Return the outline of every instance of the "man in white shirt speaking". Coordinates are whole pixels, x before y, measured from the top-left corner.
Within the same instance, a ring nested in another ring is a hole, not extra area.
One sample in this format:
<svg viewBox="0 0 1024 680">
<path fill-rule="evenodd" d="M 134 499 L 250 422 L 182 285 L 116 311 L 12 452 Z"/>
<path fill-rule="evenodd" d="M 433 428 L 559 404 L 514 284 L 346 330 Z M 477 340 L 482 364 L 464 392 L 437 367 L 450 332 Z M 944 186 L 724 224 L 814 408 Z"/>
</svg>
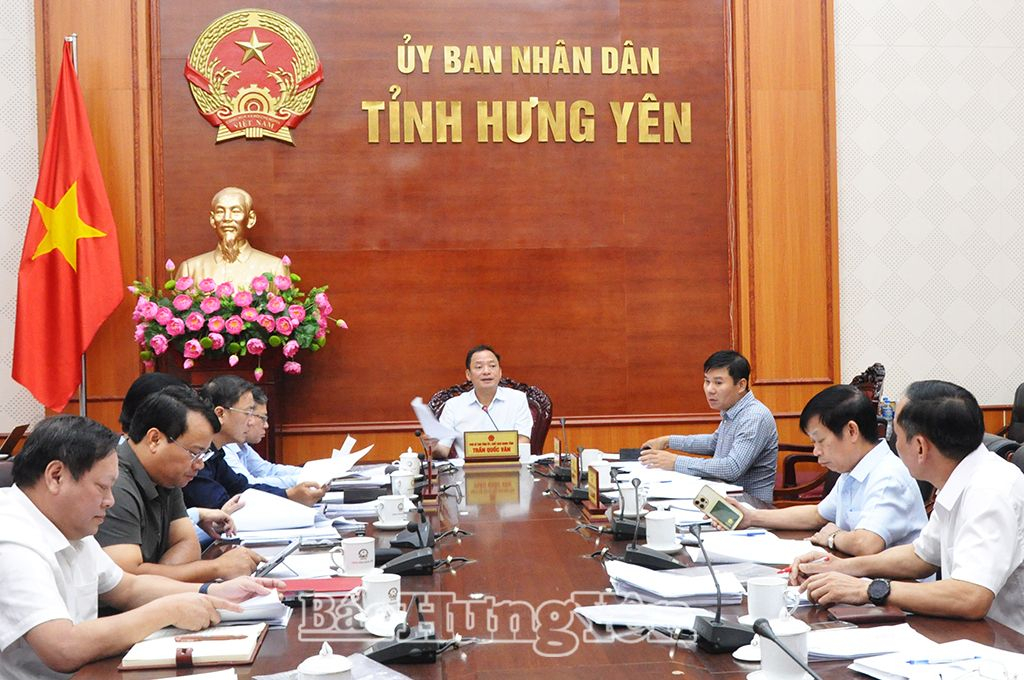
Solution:
<svg viewBox="0 0 1024 680">
<path fill-rule="evenodd" d="M 0 490 L 0 632 L 0 679 L 11 680 L 62 678 L 91 661 L 120 653 L 155 631 L 170 625 L 195 631 L 220 622 L 219 610 L 241 611 L 236 602 L 269 592 L 266 586 L 283 587 L 282 581 L 241 577 L 223 583 L 189 584 L 154 575 L 135 575 L 122 571 L 99 546 L 93 537 L 114 502 L 112 490 L 119 473 L 116 434 L 89 418 L 61 415 L 40 422 L 26 441 L 23 451 L 14 458 L 14 486 Z M 125 612 L 98 620 L 98 602 Z"/>
<path fill-rule="evenodd" d="M 520 443 L 529 443 L 533 425 L 533 420 L 524 392 L 498 385 L 502 376 L 499 354 L 489 345 L 479 345 L 469 350 L 466 356 L 466 378 L 473 383 L 473 389 L 450 399 L 446 402 L 439 418 L 440 422 L 460 433 L 472 432 L 517 430 Z M 464 457 L 464 438 L 460 437 L 441 440 L 424 440 L 432 450 L 437 458 Z"/>
</svg>

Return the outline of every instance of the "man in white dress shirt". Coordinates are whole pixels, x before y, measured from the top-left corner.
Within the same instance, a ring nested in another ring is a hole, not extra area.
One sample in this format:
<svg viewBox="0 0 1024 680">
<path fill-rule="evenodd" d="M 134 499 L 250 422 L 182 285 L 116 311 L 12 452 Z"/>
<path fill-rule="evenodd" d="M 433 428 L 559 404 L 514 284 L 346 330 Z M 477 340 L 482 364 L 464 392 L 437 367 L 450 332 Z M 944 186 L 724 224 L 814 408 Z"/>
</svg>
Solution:
<svg viewBox="0 0 1024 680">
<path fill-rule="evenodd" d="M 792 565 L 791 575 L 817 604 L 892 604 L 901 609 L 928 615 L 968 619 L 988 617 L 1024 634 L 1024 477 L 1019 469 L 983 446 L 984 420 L 976 399 L 965 389 L 947 382 L 931 380 L 911 383 L 897 408 L 895 428 L 898 453 L 915 478 L 925 480 L 939 490 L 929 522 L 912 544 L 897 546 L 874 555 L 814 562 L 816 556 L 804 555 Z M 941 580 L 922 583 L 914 580 L 930 576 L 940 570 Z"/>
<path fill-rule="evenodd" d="M 191 630 L 203 629 L 220 621 L 219 610 L 241 611 L 235 603 L 285 584 L 276 580 L 242 577 L 223 583 L 190 584 L 152 575 L 137 576 L 123 571 L 102 550 L 93 537 L 115 499 L 111 491 L 118 476 L 117 436 L 104 426 L 84 417 L 61 415 L 42 421 L 28 438 L 22 452 L 14 458 L 14 486 L 0 490 L 0 632 L 0 678 L 7 680 L 37 680 L 41 678 L 63 678 L 93 660 L 118 654 L 155 631 L 171 625 Z M 98 603 L 115 607 L 125 613 L 97 619 Z"/>
<path fill-rule="evenodd" d="M 472 432 L 517 430 L 519 434 L 519 443 L 529 443 L 533 425 L 533 419 L 524 393 L 510 388 L 499 386 L 501 378 L 500 355 L 489 345 L 479 345 L 469 350 L 466 357 L 466 378 L 472 382 L 473 389 L 450 399 L 446 402 L 439 418 L 440 422 L 460 433 Z M 424 440 L 428 447 L 432 447 L 435 458 L 464 457 L 464 436 L 442 440 Z"/>
</svg>

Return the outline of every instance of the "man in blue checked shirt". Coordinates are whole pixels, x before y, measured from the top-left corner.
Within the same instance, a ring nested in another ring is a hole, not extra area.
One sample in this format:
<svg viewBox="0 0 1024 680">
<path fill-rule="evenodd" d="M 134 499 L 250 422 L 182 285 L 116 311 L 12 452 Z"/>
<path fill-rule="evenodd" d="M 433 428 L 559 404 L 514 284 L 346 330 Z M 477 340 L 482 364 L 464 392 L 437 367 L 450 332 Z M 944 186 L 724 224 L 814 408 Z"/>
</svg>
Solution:
<svg viewBox="0 0 1024 680">
<path fill-rule="evenodd" d="M 741 485 L 746 492 L 766 502 L 772 502 L 778 455 L 778 435 L 774 417 L 768 408 L 754 397 L 749 387 L 750 365 L 747 359 L 735 351 L 725 350 L 713 353 L 704 363 L 704 390 L 709 406 L 721 413 L 722 421 L 715 433 L 696 435 L 671 435 L 654 438 L 644 444 L 646 449 L 639 460 L 645 465 Z M 694 454 L 701 457 L 679 456 L 668 449 Z"/>
<path fill-rule="evenodd" d="M 269 427 L 268 420 L 268 397 L 260 387 L 255 386 L 252 391 L 254 404 L 253 411 L 254 422 L 249 428 L 244 442 L 226 444 L 223 448 L 225 461 L 231 469 L 247 478 L 250 484 L 264 484 L 283 489 L 288 489 L 300 483 L 301 467 L 289 465 L 272 463 L 263 459 L 253 447 L 263 440 Z"/>
</svg>

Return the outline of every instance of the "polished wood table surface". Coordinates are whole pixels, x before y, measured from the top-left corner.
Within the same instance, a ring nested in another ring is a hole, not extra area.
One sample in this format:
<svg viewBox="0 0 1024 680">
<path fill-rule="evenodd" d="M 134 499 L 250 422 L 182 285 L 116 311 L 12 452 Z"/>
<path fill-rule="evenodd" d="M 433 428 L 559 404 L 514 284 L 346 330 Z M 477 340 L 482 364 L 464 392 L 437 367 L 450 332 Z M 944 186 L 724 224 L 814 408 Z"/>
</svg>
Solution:
<svg viewBox="0 0 1024 680">
<path fill-rule="evenodd" d="M 658 633 L 642 634 L 628 629 L 594 630 L 572 613 L 575 605 L 617 600 L 607 593 L 609 582 L 600 562 L 589 555 L 605 545 L 620 555 L 626 544 L 577 527 L 578 508 L 551 493 L 552 482 L 518 466 L 475 467 L 454 477 L 463 489 L 461 501 L 451 489 L 428 511 L 437 531 L 456 525 L 474 534 L 459 540 L 444 538 L 435 547 L 435 557 L 466 557 L 473 561 L 430 576 L 402 577 L 402 598 L 405 605 L 417 593 L 425 618 L 435 624 L 439 638 L 450 639 L 455 633 L 485 641 L 445 652 L 434 664 L 397 665 L 393 668 L 414 678 L 550 678 L 553 672 L 560 678 L 663 677 L 741 679 L 760 666 L 736 661 L 729 654 L 713 655 L 697 650 L 694 641 L 672 641 Z M 381 638 L 371 638 L 351 623 L 351 609 L 338 600 L 323 599 L 295 612 L 287 629 L 269 631 L 253 666 L 235 666 L 239 679 L 291 670 L 328 640 L 339 654 L 359 652 Z M 914 628 L 937 642 L 968 638 L 1000 648 L 1024 653 L 1024 636 L 990 620 L 968 622 L 912 615 L 908 620 Z M 116 672 L 117 658 L 92 663 L 73 677 L 136 680 L 174 676 L 175 670 Z M 847 669 L 848 662 L 815 663 L 813 668 L 826 678 L 865 677 Z M 798 609 L 798 616 L 810 622 L 825 621 L 825 611 L 815 607 Z M 724 608 L 725 616 L 734 618 L 745 613 L 745 605 Z M 377 532 L 379 546 L 386 546 L 395 532 Z"/>
</svg>

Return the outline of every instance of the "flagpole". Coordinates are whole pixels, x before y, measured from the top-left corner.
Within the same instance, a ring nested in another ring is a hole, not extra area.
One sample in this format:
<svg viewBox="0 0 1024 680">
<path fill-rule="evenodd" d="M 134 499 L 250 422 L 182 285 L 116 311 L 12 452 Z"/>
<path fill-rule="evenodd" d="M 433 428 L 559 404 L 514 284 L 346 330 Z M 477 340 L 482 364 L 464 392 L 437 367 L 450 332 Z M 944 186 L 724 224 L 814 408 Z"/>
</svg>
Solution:
<svg viewBox="0 0 1024 680">
<path fill-rule="evenodd" d="M 81 358 L 81 380 L 80 387 L 79 408 L 80 416 L 85 417 L 87 413 L 86 368 L 87 370 L 86 355 L 83 351 Z M 65 42 L 71 43 L 72 49 L 72 61 L 76 75 L 78 71 L 77 48 L 77 33 L 73 33 L 64 37 Z"/>
</svg>

